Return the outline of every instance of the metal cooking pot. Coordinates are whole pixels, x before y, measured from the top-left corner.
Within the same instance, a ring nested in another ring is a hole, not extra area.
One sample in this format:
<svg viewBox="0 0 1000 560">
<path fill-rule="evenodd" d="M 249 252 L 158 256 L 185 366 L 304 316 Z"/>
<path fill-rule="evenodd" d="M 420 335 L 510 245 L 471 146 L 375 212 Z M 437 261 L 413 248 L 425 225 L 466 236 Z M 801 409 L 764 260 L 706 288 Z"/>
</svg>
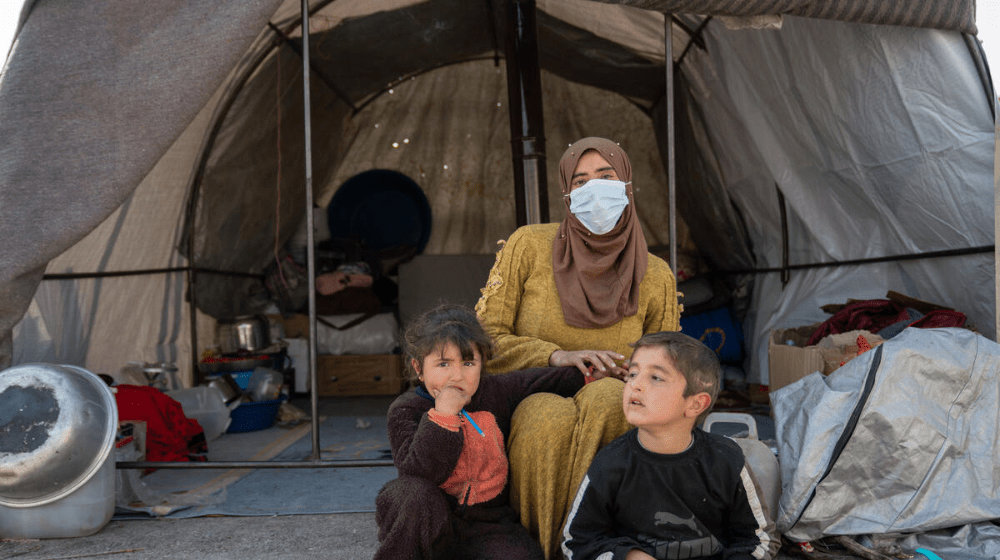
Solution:
<svg viewBox="0 0 1000 560">
<path fill-rule="evenodd" d="M 217 328 L 217 335 L 220 348 L 223 354 L 252 353 L 260 351 L 270 346 L 269 323 L 266 317 L 258 315 L 242 316 L 230 321 L 219 321 Z"/>
<path fill-rule="evenodd" d="M 238 399 L 243 396 L 242 390 L 230 373 L 227 372 L 218 377 L 211 380 L 208 384 L 208 386 L 216 388 L 221 392 L 225 405 L 230 405 Z"/>
<path fill-rule="evenodd" d="M 79 367 L 36 363 L 17 366 L 0 372 L 0 504 L 17 508 L 40 506 L 55 501 L 79 489 L 95 475 L 112 453 L 118 423 L 116 401 L 110 389 L 97 375 Z"/>
</svg>

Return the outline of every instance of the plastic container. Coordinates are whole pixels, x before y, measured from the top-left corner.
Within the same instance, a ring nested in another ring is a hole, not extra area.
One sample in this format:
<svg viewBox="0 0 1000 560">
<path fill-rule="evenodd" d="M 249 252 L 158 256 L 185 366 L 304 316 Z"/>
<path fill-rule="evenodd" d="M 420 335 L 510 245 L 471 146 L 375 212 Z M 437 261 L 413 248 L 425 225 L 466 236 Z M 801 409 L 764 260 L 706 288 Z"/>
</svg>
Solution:
<svg viewBox="0 0 1000 560">
<path fill-rule="evenodd" d="M 242 403 L 230 413 L 232 421 L 225 433 L 238 433 L 256 431 L 266 429 L 273 425 L 281 404 L 289 397 L 282 395 L 278 398 L 270 401 L 248 402 Z"/>
<path fill-rule="evenodd" d="M 744 454 L 747 468 L 753 474 L 759 485 L 771 517 L 776 517 L 781 490 L 780 470 L 778 460 L 770 448 L 759 440 L 756 420 L 750 413 L 712 412 L 705 419 L 702 430 L 731 438 L 739 445 Z"/>
<path fill-rule="evenodd" d="M 66 538 L 87 536 L 98 532 L 109 522 L 114 513 L 116 492 L 116 475 L 114 461 L 114 453 L 109 453 L 95 474 L 76 490 L 61 499 L 39 506 L 18 508 L 0 505 L 0 539 L 27 539 Z"/>
<path fill-rule="evenodd" d="M 743 438 L 758 439 L 758 431 L 756 421 L 752 415 L 745 413 L 719 412 L 712 412 L 706 417 L 702 426 L 702 430 L 733 438 Z"/>
<path fill-rule="evenodd" d="M 257 367 L 254 371 L 248 384 L 248 388 L 252 401 L 262 402 L 277 399 L 280 395 L 284 379 L 281 373 L 273 369 Z"/>
<path fill-rule="evenodd" d="M 254 370 L 244 370 L 228 372 L 243 391 L 249 390 L 248 389 L 251 377 L 252 378 Z M 210 375 L 206 378 L 210 380 L 221 376 L 219 375 Z"/>
<path fill-rule="evenodd" d="M 22 365 L 0 371 L 0 402 L 6 405 L 0 412 L 0 435 L 9 434 L 0 438 L 0 534 L 0 538 L 12 539 L 67 538 L 91 535 L 105 526 L 114 513 L 116 488 L 113 450 L 118 425 L 117 406 L 110 388 L 95 374 L 75 366 L 38 363 Z"/>
<path fill-rule="evenodd" d="M 165 393 L 170 397 L 180 403 L 186 417 L 197 420 L 204 431 L 206 440 L 210 441 L 216 439 L 224 433 L 231 423 L 230 408 L 225 405 L 224 396 L 218 388 L 207 386 L 199 386 Z"/>
<path fill-rule="evenodd" d="M 245 391 L 249 389 L 249 384 L 255 370 L 248 370 L 242 371 L 232 372 L 232 376 L 239 386 Z"/>
</svg>

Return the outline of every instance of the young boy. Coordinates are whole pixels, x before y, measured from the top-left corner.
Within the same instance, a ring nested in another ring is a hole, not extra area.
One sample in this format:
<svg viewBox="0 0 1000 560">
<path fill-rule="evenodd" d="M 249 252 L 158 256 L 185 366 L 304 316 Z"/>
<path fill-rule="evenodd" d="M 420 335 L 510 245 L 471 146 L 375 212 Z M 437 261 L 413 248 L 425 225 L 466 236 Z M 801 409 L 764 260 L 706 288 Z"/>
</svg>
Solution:
<svg viewBox="0 0 1000 560">
<path fill-rule="evenodd" d="M 760 498 L 746 468 L 743 454 L 738 444 L 722 436 L 704 432 L 694 426 L 707 414 L 718 392 L 721 369 L 716 354 L 699 341 L 676 331 L 647 334 L 635 343 L 623 396 L 624 411 L 629 423 L 636 427 L 598 452 L 580 486 L 563 529 L 563 552 L 568 560 L 717 559 L 767 560 L 775 554 L 779 544 L 773 536 L 773 524 L 766 518 Z"/>
</svg>

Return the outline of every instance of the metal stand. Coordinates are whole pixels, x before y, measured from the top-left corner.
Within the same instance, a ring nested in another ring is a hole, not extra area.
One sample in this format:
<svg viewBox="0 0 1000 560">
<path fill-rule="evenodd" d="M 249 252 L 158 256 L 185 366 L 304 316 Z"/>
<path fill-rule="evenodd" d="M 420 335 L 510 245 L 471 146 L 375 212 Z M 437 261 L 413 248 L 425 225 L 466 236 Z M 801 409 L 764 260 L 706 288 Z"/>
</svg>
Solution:
<svg viewBox="0 0 1000 560">
<path fill-rule="evenodd" d="M 672 19 L 671 14 L 664 14 L 665 22 L 664 26 L 665 38 L 665 67 L 666 77 L 665 93 L 667 108 L 667 133 L 668 149 L 667 166 L 669 221 L 669 263 L 672 271 L 677 274 L 677 241 L 675 155 L 674 77 L 673 75 L 674 67 L 672 41 Z"/>
<path fill-rule="evenodd" d="M 513 0 L 508 3 L 506 50 L 507 83 L 515 191 L 517 226 L 549 222 L 542 99 L 536 23 L 535 0 Z"/>
<path fill-rule="evenodd" d="M 309 368 L 312 433 L 312 452 L 311 459 L 315 461 L 320 459 L 318 404 L 317 344 L 316 339 L 317 320 L 316 314 L 315 274 L 314 219 L 313 208 L 314 204 L 312 166 L 310 71 L 309 24 L 308 0 L 301 0 L 302 35 L 303 109 L 304 127 L 305 171 L 307 242 L 308 311 L 309 317 Z"/>
</svg>

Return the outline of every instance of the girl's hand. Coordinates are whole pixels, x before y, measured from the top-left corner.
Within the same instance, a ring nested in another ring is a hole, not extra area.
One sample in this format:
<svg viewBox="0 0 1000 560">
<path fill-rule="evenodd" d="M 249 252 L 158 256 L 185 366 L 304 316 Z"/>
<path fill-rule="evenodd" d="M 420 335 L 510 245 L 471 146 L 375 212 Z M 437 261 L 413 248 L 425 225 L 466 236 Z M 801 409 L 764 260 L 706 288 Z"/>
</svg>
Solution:
<svg viewBox="0 0 1000 560">
<path fill-rule="evenodd" d="M 631 549 L 626 556 L 626 560 L 655 560 L 654 557 L 638 549 Z"/>
<path fill-rule="evenodd" d="M 597 380 L 606 377 L 613 377 L 620 380 L 625 381 L 628 373 L 628 363 L 626 363 L 621 366 L 616 366 L 604 372 L 592 372 L 591 375 Z"/>
<path fill-rule="evenodd" d="M 462 390 L 455 387 L 447 386 L 439 391 L 437 395 L 433 395 L 435 399 L 435 409 L 442 414 L 454 415 L 458 415 L 463 408 L 471 401 L 471 395 L 466 395 Z"/>
<path fill-rule="evenodd" d="M 557 367 L 575 366 L 585 375 L 589 374 L 598 379 L 610 376 L 622 379 L 627 371 L 627 367 L 623 368 L 616 363 L 625 359 L 621 354 L 607 350 L 591 350 L 571 351 L 558 350 L 550 354 L 549 365 Z M 594 368 L 590 371 L 591 364 Z"/>
</svg>

